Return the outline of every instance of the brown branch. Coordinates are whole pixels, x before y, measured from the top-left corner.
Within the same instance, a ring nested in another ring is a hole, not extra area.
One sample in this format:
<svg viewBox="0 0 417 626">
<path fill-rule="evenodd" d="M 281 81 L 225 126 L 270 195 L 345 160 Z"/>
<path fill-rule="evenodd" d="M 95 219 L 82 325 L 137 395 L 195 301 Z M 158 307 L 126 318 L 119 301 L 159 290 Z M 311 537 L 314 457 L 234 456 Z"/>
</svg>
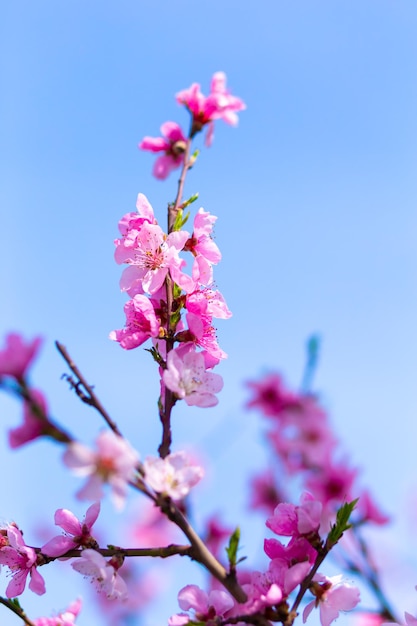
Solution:
<svg viewBox="0 0 417 626">
<path fill-rule="evenodd" d="M 167 497 L 159 496 L 157 501 L 158 505 L 163 513 L 184 532 L 191 545 L 191 558 L 205 567 L 210 573 L 214 577 L 224 586 L 239 603 L 243 603 L 247 600 L 247 596 L 239 584 L 235 572 L 228 572 L 223 565 L 217 560 L 204 543 L 175 504 Z"/>
<path fill-rule="evenodd" d="M 165 547 L 149 548 L 122 548 L 118 547 L 108 548 L 98 548 L 94 550 L 105 557 L 112 557 L 116 555 L 120 555 L 124 557 L 154 557 L 167 558 L 176 555 L 192 557 L 192 547 L 189 545 L 183 545 L 171 544 Z M 43 554 L 40 548 L 34 548 L 37 554 L 41 554 L 45 564 L 63 558 L 75 558 L 83 556 L 83 549 L 76 549 L 70 550 L 63 554 L 55 557 L 51 557 Z"/>
<path fill-rule="evenodd" d="M 70 369 L 78 380 L 76 383 L 69 377 L 68 380 L 78 396 L 83 402 L 95 408 L 102 416 L 112 431 L 118 436 L 122 437 L 120 430 L 107 412 L 94 392 L 92 387 L 88 384 L 84 377 L 70 356 L 66 348 L 60 342 L 56 341 L 55 344 L 58 350 Z"/>
</svg>

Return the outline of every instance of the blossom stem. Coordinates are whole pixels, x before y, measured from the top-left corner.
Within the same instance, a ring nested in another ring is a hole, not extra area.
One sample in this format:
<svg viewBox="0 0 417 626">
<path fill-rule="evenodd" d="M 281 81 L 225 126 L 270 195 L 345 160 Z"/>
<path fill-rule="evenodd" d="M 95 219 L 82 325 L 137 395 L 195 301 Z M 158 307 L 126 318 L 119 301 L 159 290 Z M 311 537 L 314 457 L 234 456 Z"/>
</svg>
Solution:
<svg viewBox="0 0 417 626">
<path fill-rule="evenodd" d="M 154 548 L 121 548 L 117 547 L 113 548 L 98 548 L 95 550 L 105 557 L 112 557 L 116 555 L 120 555 L 124 557 L 154 557 L 167 558 L 174 555 L 187 556 L 192 556 L 192 547 L 189 545 L 183 545 L 171 544 L 167 546 Z M 83 549 L 73 549 L 58 557 L 52 557 L 41 554 L 47 564 L 59 558 L 75 558 L 83 556 Z M 40 548 L 34 548 L 37 553 L 41 553 Z"/>
<path fill-rule="evenodd" d="M 121 437 L 122 435 L 116 424 L 107 412 L 94 392 L 92 387 L 88 384 L 84 377 L 70 356 L 65 346 L 56 340 L 55 344 L 59 352 L 78 381 L 76 382 L 70 377 L 66 377 L 71 386 L 75 391 L 78 397 L 85 403 L 95 408 L 102 416 L 112 431 L 117 435 Z"/>
<path fill-rule="evenodd" d="M 22 608 L 17 604 L 11 600 L 0 596 L 0 604 L 2 604 L 12 611 L 14 613 L 28 626 L 35 626 L 33 622 L 28 618 Z"/>
<path fill-rule="evenodd" d="M 171 425 L 171 412 L 175 402 L 175 397 L 172 391 L 165 387 L 164 400 L 160 407 L 159 414 L 163 430 L 161 443 L 158 449 L 160 457 L 164 458 L 170 454 L 172 440 Z M 173 203 L 168 205 L 168 235 L 173 231 L 175 221 L 181 204 L 183 193 L 186 175 L 191 166 L 190 153 L 192 140 L 191 134 L 186 143 L 184 154 L 184 159 L 178 185 L 176 197 Z M 173 283 L 171 278 L 168 274 L 165 280 L 166 292 L 167 313 L 166 330 L 166 355 L 174 348 L 174 342 L 172 338 L 175 333 L 175 328 L 171 328 L 171 321 L 173 310 Z"/>
</svg>

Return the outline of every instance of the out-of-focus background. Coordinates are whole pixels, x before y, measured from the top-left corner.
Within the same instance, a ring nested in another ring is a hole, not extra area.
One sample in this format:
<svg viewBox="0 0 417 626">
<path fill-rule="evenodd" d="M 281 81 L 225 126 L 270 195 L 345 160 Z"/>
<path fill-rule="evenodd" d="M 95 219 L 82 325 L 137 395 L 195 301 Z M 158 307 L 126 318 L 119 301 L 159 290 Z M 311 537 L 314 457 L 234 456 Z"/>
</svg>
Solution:
<svg viewBox="0 0 417 626">
<path fill-rule="evenodd" d="M 416 377 L 417 373 L 417 180 L 417 6 L 414 0 L 261 0 L 255 3 L 214 0 L 210 3 L 150 1 L 15 0 L 3 7 L 0 29 L 1 72 L 0 233 L 0 331 L 20 330 L 28 338 L 41 334 L 46 341 L 32 372 L 32 383 L 47 392 L 52 414 L 89 445 L 103 426 L 98 415 L 81 405 L 60 375 L 67 370 L 54 347 L 55 338 L 64 343 L 106 406 L 143 457 L 156 451 L 160 434 L 156 408 L 159 378 L 149 355 L 141 349 L 126 352 L 107 338 L 110 330 L 124 326 L 123 297 L 118 286 L 121 271 L 112 258 L 119 217 L 135 208 L 137 192 L 146 194 L 163 224 L 166 206 L 176 193 L 176 173 L 163 183 L 151 178 L 154 156 L 136 149 L 143 135 L 158 136 L 161 123 L 171 119 L 188 128 L 188 113 L 175 102 L 174 93 L 198 81 L 206 94 L 214 71 L 225 70 L 231 91 L 248 103 L 236 129 L 217 122 L 213 147 L 204 150 L 203 137 L 196 138 L 202 152 L 187 181 L 186 194 L 200 193 L 198 204 L 219 217 L 214 234 L 224 257 L 215 271 L 216 282 L 235 316 L 219 325 L 219 341 L 230 357 L 218 369 L 226 384 L 215 409 L 174 408 L 174 448 L 191 447 L 207 464 L 207 480 L 195 490 L 194 513 L 196 524 L 213 510 L 232 526 L 241 524 L 243 549 L 253 567 L 262 563 L 263 519 L 247 515 L 247 477 L 265 462 L 261 419 L 243 409 L 248 396 L 243 383 L 273 369 L 283 372 L 290 387 L 299 387 L 305 360 L 305 340 L 314 331 L 322 336 L 322 355 L 313 388 L 321 393 L 350 462 L 358 466 L 381 507 L 397 519 L 391 527 L 379 532 L 377 558 L 386 568 L 386 584 L 399 611 L 415 612 L 417 491 L 415 448 L 417 433 Z M 36 442 L 11 454 L 4 436 L 0 439 L 2 480 L 0 518 L 17 522 L 32 543 L 59 506 L 83 514 L 87 506 L 73 499 L 80 482 L 61 465 L 61 449 L 47 442 Z M 43 571 L 50 593 L 40 598 L 27 591 L 21 601 L 31 618 L 52 613 L 81 593 L 85 598 L 79 626 L 105 624 L 92 605 L 87 582 L 67 566 Z M 166 598 L 144 616 L 142 623 L 157 626 L 178 610 L 175 593 L 185 584 L 202 580 L 195 564 L 185 565 L 182 574 L 178 564 L 165 583 Z M 20 406 L 1 396 L 0 407 L 3 431 L 20 423 Z M 102 506 L 109 525 L 103 540 L 111 542 L 123 526 L 107 500 Z M 19 620 L 1 606 L 0 624 L 13 626 Z M 138 498 L 132 493 L 127 508 L 133 516 Z M 1 594 L 8 580 L 2 573 Z"/>
</svg>

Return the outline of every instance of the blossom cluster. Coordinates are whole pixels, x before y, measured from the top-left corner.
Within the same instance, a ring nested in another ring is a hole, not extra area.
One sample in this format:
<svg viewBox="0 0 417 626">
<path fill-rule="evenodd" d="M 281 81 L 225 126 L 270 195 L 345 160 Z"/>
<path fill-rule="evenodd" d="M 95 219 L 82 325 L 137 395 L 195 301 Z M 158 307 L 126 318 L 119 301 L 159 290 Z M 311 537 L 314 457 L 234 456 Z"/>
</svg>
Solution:
<svg viewBox="0 0 417 626">
<path fill-rule="evenodd" d="M 121 289 L 130 296 L 124 308 L 126 319 L 125 328 L 110 332 L 110 338 L 117 341 L 123 349 L 133 349 L 152 338 L 158 361 L 162 366 L 161 371 L 162 391 L 166 387 L 179 399 L 184 399 L 187 404 L 206 407 L 215 405 L 218 401 L 216 395 L 222 388 L 223 382 L 221 377 L 210 370 L 228 355 L 219 347 L 212 318 L 228 319 L 231 314 L 221 293 L 213 288 L 213 267 L 221 258 L 220 252 L 212 237 L 212 229 L 216 218 L 201 208 L 195 216 L 192 233 L 180 230 L 165 234 L 157 222 L 151 205 L 143 194 L 139 194 L 137 202 L 137 213 L 126 214 L 118 223 L 122 237 L 116 240 L 115 260 L 127 265 L 120 282 Z M 192 256 L 191 275 L 185 272 L 186 261 L 180 257 L 180 252 L 189 252 Z M 167 350 L 167 342 L 179 344 L 174 348 Z"/>
<path fill-rule="evenodd" d="M 237 620 L 240 615 L 256 615 L 269 610 L 269 617 L 278 616 L 284 622 L 289 613 L 289 597 L 307 578 L 315 565 L 324 544 L 319 532 L 322 509 L 321 503 L 305 491 L 298 506 L 287 503 L 280 503 L 275 509 L 273 514 L 266 522 L 266 526 L 276 534 L 290 539 L 286 544 L 275 538 L 265 539 L 264 546 L 266 554 L 270 559 L 267 571 L 239 570 L 238 579 L 247 597 L 246 603 L 239 603 L 228 593 L 215 587 L 207 593 L 194 585 L 185 586 L 178 594 L 179 605 L 185 612 L 172 616 L 168 622 L 169 626 L 180 626 L 195 621 L 213 624 L 221 620 Z M 320 608 L 320 617 L 322 626 L 327 626 L 338 617 L 340 611 L 351 610 L 358 604 L 360 597 L 358 588 L 340 576 L 329 578 L 315 572 L 308 586 L 315 599 L 306 605 L 303 616 L 305 622 L 315 605 Z"/>
<path fill-rule="evenodd" d="M 275 456 L 281 463 L 280 474 L 288 477 L 295 476 L 302 480 L 303 486 L 322 503 L 322 526 L 328 528 L 337 510 L 343 502 L 359 497 L 356 513 L 358 523 L 369 522 L 377 524 L 385 524 L 389 519 L 378 508 L 368 491 L 358 487 L 358 470 L 350 466 L 346 458 L 340 456 L 340 445 L 332 430 L 327 413 L 314 395 L 287 390 L 279 374 L 269 374 L 258 382 L 252 381 L 247 384 L 253 393 L 247 407 L 258 409 L 268 419 L 269 427 L 267 438 Z M 283 496 L 282 485 L 278 485 L 274 474 L 269 470 L 253 482 L 254 495 L 252 505 L 270 511 Z"/>
<path fill-rule="evenodd" d="M 178 103 L 185 106 L 191 115 L 190 137 L 192 138 L 206 126 L 207 130 L 205 142 L 206 146 L 210 146 L 212 142 L 214 133 L 214 121 L 221 119 L 230 125 L 237 125 L 238 121 L 237 113 L 245 109 L 245 103 L 239 98 L 231 94 L 226 85 L 226 77 L 224 72 L 216 72 L 212 77 L 209 96 L 204 96 L 198 83 L 194 83 L 188 88 L 176 93 L 176 99 Z M 144 137 L 139 145 L 140 149 L 162 154 L 155 161 L 153 173 L 156 178 L 163 180 L 175 169 L 181 166 L 184 162 L 186 152 L 187 138 L 179 125 L 171 121 L 167 121 L 160 126 L 162 137 Z"/>
</svg>

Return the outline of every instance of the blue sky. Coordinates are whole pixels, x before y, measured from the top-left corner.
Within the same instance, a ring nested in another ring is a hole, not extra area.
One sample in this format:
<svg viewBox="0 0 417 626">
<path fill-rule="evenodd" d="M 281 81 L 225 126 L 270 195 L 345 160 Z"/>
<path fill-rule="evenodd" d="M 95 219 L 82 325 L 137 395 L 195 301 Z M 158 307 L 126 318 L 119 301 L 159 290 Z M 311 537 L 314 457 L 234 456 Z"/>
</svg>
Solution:
<svg viewBox="0 0 417 626">
<path fill-rule="evenodd" d="M 143 456 L 155 452 L 159 435 L 155 406 L 158 383 L 147 354 L 140 350 L 126 353 L 107 339 L 110 330 L 123 326 L 123 297 L 117 288 L 121 270 L 112 259 L 118 218 L 134 208 L 137 192 L 144 192 L 164 222 L 164 209 L 175 193 L 176 176 L 163 183 L 151 178 L 153 157 L 136 149 L 143 135 L 157 135 L 161 123 L 172 118 L 187 127 L 187 115 L 176 103 L 173 94 L 197 81 L 207 93 L 212 72 L 225 70 L 232 91 L 248 103 L 237 130 L 218 122 L 213 147 L 203 151 L 187 182 L 186 193 L 200 192 L 199 204 L 217 216 L 216 240 L 224 256 L 214 275 L 235 316 L 219 325 L 220 342 L 230 357 L 218 370 L 226 379 L 219 406 L 212 410 L 179 408 L 175 420 L 175 446 L 195 443 L 213 462 L 199 504 L 203 511 L 222 508 L 229 522 L 242 521 L 244 477 L 263 460 L 260 425 L 255 415 L 244 413 L 244 380 L 278 368 L 293 387 L 300 383 L 306 337 L 319 331 L 324 341 L 316 385 L 349 452 L 386 511 L 409 510 L 417 487 L 415 474 L 417 341 L 416 165 L 417 161 L 417 7 L 414 0 L 298 0 L 263 0 L 249 5 L 229 0 L 197 4 L 188 0 L 169 2 L 19 1 L 4 7 L 1 30 L 0 167 L 1 332 L 18 329 L 28 336 L 43 334 L 46 343 L 34 373 L 34 383 L 47 391 L 53 414 L 88 443 L 102 425 L 97 416 L 78 404 L 59 377 L 65 369 L 52 344 L 56 338 L 64 343 Z M 10 455 L 4 440 L 0 443 L 3 472 L 8 476 L 0 516 L 24 525 L 61 506 L 71 507 L 77 482 L 60 469 L 60 451 L 43 442 Z M 413 611 L 417 566 L 413 561 L 398 597 L 399 607 Z M 406 553 L 410 544 L 400 539 L 411 528 L 405 517 L 383 541 Z M 0 399 L 5 429 L 19 421 L 19 407 Z M 36 617 L 51 606 L 50 600 L 27 595 L 24 602 Z M 63 590 L 55 592 L 53 608 L 63 607 L 70 598 Z M 177 609 L 174 601 L 150 620 L 155 624 Z M 251 535 L 264 536 L 260 520 L 256 529 L 248 522 Z M 17 621 L 2 614 L 7 626 Z"/>
</svg>

